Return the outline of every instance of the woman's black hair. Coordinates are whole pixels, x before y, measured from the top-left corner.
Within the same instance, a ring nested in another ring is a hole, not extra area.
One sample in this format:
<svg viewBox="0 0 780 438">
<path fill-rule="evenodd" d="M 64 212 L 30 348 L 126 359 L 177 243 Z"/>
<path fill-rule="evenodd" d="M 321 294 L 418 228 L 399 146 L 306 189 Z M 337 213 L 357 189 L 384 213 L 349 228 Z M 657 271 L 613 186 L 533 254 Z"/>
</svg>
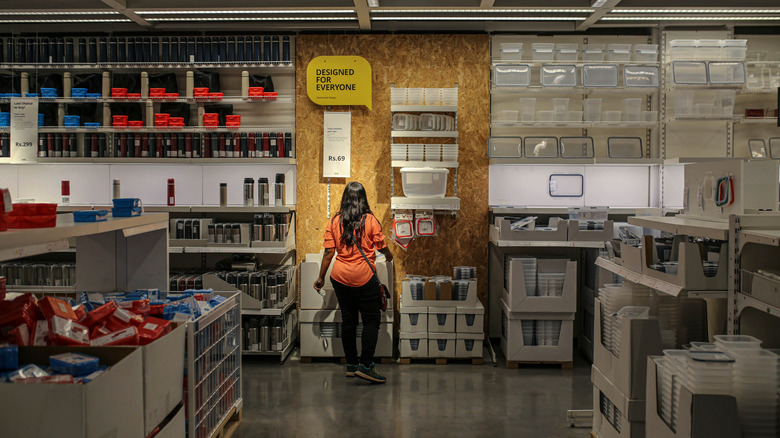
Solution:
<svg viewBox="0 0 780 438">
<path fill-rule="evenodd" d="M 347 184 L 342 196 L 341 205 L 339 213 L 340 217 L 339 221 L 342 228 L 341 243 L 347 246 L 351 246 L 357 242 L 359 237 L 364 233 L 365 214 L 373 214 L 370 208 L 367 198 L 364 186 L 358 182 L 354 181 Z"/>
</svg>

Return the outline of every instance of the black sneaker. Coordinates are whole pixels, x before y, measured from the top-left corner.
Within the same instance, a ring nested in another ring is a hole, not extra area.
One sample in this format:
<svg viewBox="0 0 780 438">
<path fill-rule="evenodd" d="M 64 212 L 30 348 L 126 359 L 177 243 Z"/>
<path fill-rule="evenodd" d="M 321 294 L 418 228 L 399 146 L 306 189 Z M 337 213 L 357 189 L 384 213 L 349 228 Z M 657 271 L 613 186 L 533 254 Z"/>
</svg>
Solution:
<svg viewBox="0 0 780 438">
<path fill-rule="evenodd" d="M 362 364 L 360 364 L 355 374 L 356 376 L 374 383 L 386 383 L 386 378 L 377 372 L 374 363 L 370 363 L 372 364 L 368 367 Z"/>
<path fill-rule="evenodd" d="M 347 364 L 346 367 L 346 371 L 345 376 L 348 377 L 355 377 L 355 374 L 359 367 L 360 366 L 356 365 Z"/>
</svg>

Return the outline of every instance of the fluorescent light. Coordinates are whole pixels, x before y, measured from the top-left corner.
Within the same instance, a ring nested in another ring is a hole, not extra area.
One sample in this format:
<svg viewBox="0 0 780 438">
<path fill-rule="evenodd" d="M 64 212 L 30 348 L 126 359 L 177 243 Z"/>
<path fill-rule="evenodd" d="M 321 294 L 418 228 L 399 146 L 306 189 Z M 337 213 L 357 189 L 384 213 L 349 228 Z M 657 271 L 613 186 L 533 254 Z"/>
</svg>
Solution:
<svg viewBox="0 0 780 438">
<path fill-rule="evenodd" d="M 7 19 L 0 19 L 0 23 L 80 23 L 97 22 L 101 23 L 116 22 L 129 22 L 132 20 L 126 19 Z"/>
<path fill-rule="evenodd" d="M 379 0 L 368 0 L 368 6 L 371 7 L 376 8 L 374 7 L 379 7 Z"/>
<path fill-rule="evenodd" d="M 602 6 L 606 3 L 606 0 L 596 0 L 593 4 L 592 2 L 592 7 L 597 8 L 601 7 Z"/>
<path fill-rule="evenodd" d="M 135 14 L 144 15 L 178 15 L 211 14 L 217 15 L 232 14 L 244 14 L 248 13 L 255 14 L 329 14 L 354 13 L 354 9 L 287 9 L 283 10 L 279 9 L 247 9 L 243 10 L 177 10 L 179 11 L 164 10 L 154 11 L 156 10 L 139 11 Z"/>
<path fill-rule="evenodd" d="M 119 14 L 119 11 L 108 10 L 102 11 L 104 10 L 97 11 L 91 10 L 93 11 L 12 11 L 0 11 L 0 15 L 102 15 Z"/>
<path fill-rule="evenodd" d="M 527 8 L 504 8 L 500 9 L 496 8 L 462 9 L 437 9 L 422 8 L 418 9 L 385 9 L 370 11 L 375 14 L 380 13 L 384 14 L 395 13 L 592 13 L 593 9 L 583 8 L 585 9 L 579 9 Z"/>
<path fill-rule="evenodd" d="M 600 19 L 603 21 L 733 21 L 772 21 L 776 20 L 780 21 L 780 16 L 756 16 L 752 17 L 738 16 L 690 16 L 686 17 L 674 16 L 647 16 L 643 17 L 637 16 L 607 16 Z"/>
<path fill-rule="evenodd" d="M 657 9 L 643 9 L 628 8 L 624 9 L 613 9 L 611 13 L 639 13 L 662 14 L 674 13 L 695 14 L 716 14 L 720 13 L 727 14 L 775 14 L 780 13 L 780 9 L 708 9 L 704 8 L 690 9 L 665 9 L 661 8 Z"/>
<path fill-rule="evenodd" d="M 357 17 L 326 17 L 320 16 L 322 17 L 182 17 L 160 18 L 144 18 L 148 21 L 162 22 L 179 21 L 346 21 L 357 20 Z"/>
<path fill-rule="evenodd" d="M 525 16 L 519 17 L 491 16 L 487 17 L 483 16 L 451 16 L 447 17 L 435 16 L 396 16 L 394 17 L 383 16 L 379 17 L 371 17 L 372 20 L 383 21 L 580 21 L 585 20 L 585 17 L 529 17 Z"/>
</svg>

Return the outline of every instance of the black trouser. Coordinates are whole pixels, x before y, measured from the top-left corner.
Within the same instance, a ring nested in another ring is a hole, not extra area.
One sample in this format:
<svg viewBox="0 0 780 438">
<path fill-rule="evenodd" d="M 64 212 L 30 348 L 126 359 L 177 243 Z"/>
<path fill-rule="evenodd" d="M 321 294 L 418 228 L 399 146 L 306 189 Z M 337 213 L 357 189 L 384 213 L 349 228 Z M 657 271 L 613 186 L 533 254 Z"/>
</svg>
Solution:
<svg viewBox="0 0 780 438">
<path fill-rule="evenodd" d="M 356 337 L 357 333 L 358 317 L 361 317 L 363 325 L 360 363 L 367 366 L 373 362 L 379 333 L 381 314 L 380 308 L 381 304 L 378 285 L 374 278 L 364 285 L 357 287 L 347 286 L 331 278 L 342 314 L 342 323 L 341 338 L 347 364 L 358 364 L 358 359 Z"/>
</svg>

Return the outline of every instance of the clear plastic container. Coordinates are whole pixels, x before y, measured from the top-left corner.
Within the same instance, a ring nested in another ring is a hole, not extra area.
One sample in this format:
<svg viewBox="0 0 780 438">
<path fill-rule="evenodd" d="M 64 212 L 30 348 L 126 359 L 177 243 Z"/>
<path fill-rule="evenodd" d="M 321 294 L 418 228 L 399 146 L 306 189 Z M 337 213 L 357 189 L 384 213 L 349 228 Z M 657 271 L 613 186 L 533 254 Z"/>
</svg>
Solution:
<svg viewBox="0 0 780 438">
<path fill-rule="evenodd" d="M 501 117 L 500 121 L 507 122 L 517 122 L 518 120 L 518 111 L 516 110 L 504 110 L 499 113 L 501 113 Z"/>
<path fill-rule="evenodd" d="M 393 115 L 392 126 L 392 130 L 406 131 L 415 130 L 419 129 L 419 116 L 411 114 L 398 113 Z"/>
<path fill-rule="evenodd" d="M 694 54 L 694 58 L 711 59 L 723 58 L 723 40 L 717 39 L 701 39 L 696 41 L 696 46 Z"/>
<path fill-rule="evenodd" d="M 437 115 L 429 113 L 424 113 L 419 115 L 419 129 L 424 131 L 441 130 L 438 122 Z"/>
<path fill-rule="evenodd" d="M 532 43 L 532 57 L 534 61 L 552 61 L 554 56 L 555 43 Z"/>
<path fill-rule="evenodd" d="M 715 94 L 714 109 L 714 114 L 726 117 L 733 117 L 736 95 L 736 90 L 717 90 Z"/>
<path fill-rule="evenodd" d="M 534 117 L 536 98 L 520 98 L 519 100 L 520 106 L 520 110 L 519 110 L 521 122 L 534 122 Z"/>
<path fill-rule="evenodd" d="M 615 62 L 628 62 L 631 57 L 631 44 L 609 44 L 607 48 L 607 60 Z"/>
<path fill-rule="evenodd" d="M 441 144 L 426 144 L 424 148 L 425 160 L 428 161 L 441 161 Z"/>
<path fill-rule="evenodd" d="M 447 176 L 450 170 L 442 168 L 401 168 L 403 193 L 408 197 L 424 197 L 441 198 L 446 194 Z"/>
<path fill-rule="evenodd" d="M 391 105 L 405 105 L 407 100 L 407 88 L 391 88 Z"/>
<path fill-rule="evenodd" d="M 398 161 L 405 161 L 407 152 L 407 144 L 391 144 L 391 160 Z"/>
<path fill-rule="evenodd" d="M 627 98 L 623 100 L 623 120 L 628 121 L 639 121 L 643 99 L 639 98 Z"/>
<path fill-rule="evenodd" d="M 716 346 L 724 348 L 728 350 L 756 350 L 760 349 L 762 341 L 754 337 L 746 335 L 715 335 L 714 337 Z"/>
<path fill-rule="evenodd" d="M 558 157 L 558 139 L 555 137 L 524 137 L 524 156 L 528 158 L 553 158 Z"/>
<path fill-rule="evenodd" d="M 618 84 L 618 70 L 617 65 L 595 65 L 587 64 L 582 67 L 582 76 L 583 86 L 588 87 L 616 87 Z"/>
<path fill-rule="evenodd" d="M 674 84 L 707 84 L 707 66 L 706 62 L 700 61 L 672 61 L 672 72 Z"/>
<path fill-rule="evenodd" d="M 407 105 L 424 105 L 424 88 L 407 88 Z"/>
<path fill-rule="evenodd" d="M 674 40 L 670 41 L 670 55 L 672 60 L 683 59 L 690 59 L 695 57 L 697 44 L 696 40 L 688 39 L 681 39 L 679 40 Z"/>
<path fill-rule="evenodd" d="M 594 158 L 594 145 L 592 137 L 560 137 L 560 154 L 562 158 L 576 159 L 577 158 Z"/>
<path fill-rule="evenodd" d="M 723 55 L 725 58 L 742 60 L 745 59 L 747 50 L 747 39 L 729 39 L 727 40 L 723 40 Z"/>
<path fill-rule="evenodd" d="M 441 88 L 424 88 L 424 99 L 425 105 L 441 105 Z"/>
<path fill-rule="evenodd" d="M 694 105 L 695 91 L 689 90 L 676 90 L 674 94 L 674 108 L 675 116 L 678 117 L 691 116 L 694 112 Z"/>
<path fill-rule="evenodd" d="M 709 117 L 713 115 L 714 104 L 710 103 L 701 103 L 695 105 L 695 115 L 698 117 Z"/>
<path fill-rule="evenodd" d="M 608 150 L 608 156 L 611 158 L 643 158 L 642 142 L 640 137 L 609 137 L 607 142 Z"/>
<path fill-rule="evenodd" d="M 442 161 L 458 161 L 458 144 L 442 144 Z"/>
<path fill-rule="evenodd" d="M 408 144 L 408 155 L 409 161 L 422 161 L 424 154 L 424 144 Z"/>
<path fill-rule="evenodd" d="M 489 156 L 492 158 L 518 158 L 522 156 L 523 144 L 521 137 L 490 137 L 488 146 Z M 447 161 L 446 157 L 443 161 Z"/>
<path fill-rule="evenodd" d="M 658 44 L 634 44 L 632 51 L 632 57 L 634 61 L 641 62 L 656 62 L 658 58 Z"/>
<path fill-rule="evenodd" d="M 577 84 L 577 70 L 575 65 L 545 65 L 541 67 L 541 82 L 543 86 L 558 87 L 575 87 Z"/>
<path fill-rule="evenodd" d="M 768 151 L 771 158 L 776 159 L 780 158 L 780 137 L 774 137 L 769 139 L 769 147 Z"/>
<path fill-rule="evenodd" d="M 582 57 L 583 61 L 594 61 L 599 62 L 604 61 L 605 55 L 605 44 L 589 44 L 582 47 Z"/>
<path fill-rule="evenodd" d="M 554 121 L 566 121 L 570 98 L 552 98 L 552 106 L 554 114 Z"/>
<path fill-rule="evenodd" d="M 531 70 L 529 65 L 525 64 L 519 64 L 515 65 L 498 65 L 494 66 L 494 86 L 526 86 L 530 85 Z"/>
<path fill-rule="evenodd" d="M 763 159 L 768 157 L 765 140 L 761 139 L 750 139 L 748 142 L 750 157 L 758 159 Z"/>
<path fill-rule="evenodd" d="M 552 122 L 554 119 L 554 112 L 552 111 L 538 111 L 536 115 L 536 120 L 540 122 Z"/>
<path fill-rule="evenodd" d="M 442 88 L 442 105 L 458 105 L 458 88 Z"/>
<path fill-rule="evenodd" d="M 579 56 L 579 48 L 578 44 L 563 43 L 555 44 L 555 59 L 558 61 L 577 61 Z"/>
<path fill-rule="evenodd" d="M 604 111 L 602 118 L 603 122 L 613 123 L 617 123 L 621 121 L 622 111 Z"/>
<path fill-rule="evenodd" d="M 582 122 L 583 120 L 583 111 L 568 111 L 567 114 L 567 118 L 566 120 L 570 122 Z"/>
<path fill-rule="evenodd" d="M 502 60 L 521 60 L 523 51 L 523 43 L 500 43 L 499 54 L 499 58 Z"/>
<path fill-rule="evenodd" d="M 659 66 L 649 66 L 627 65 L 624 68 L 624 85 L 627 87 L 659 87 Z"/>
<path fill-rule="evenodd" d="M 583 101 L 583 106 L 584 120 L 587 121 L 597 122 L 601 121 L 601 111 L 602 99 L 598 98 L 589 98 Z"/>
<path fill-rule="evenodd" d="M 713 84 L 744 84 L 746 81 L 746 72 L 744 62 L 738 61 L 727 62 L 712 62 L 708 63 L 708 72 L 709 82 Z"/>
<path fill-rule="evenodd" d="M 658 116 L 659 112 L 655 110 L 649 111 L 645 110 L 641 112 L 640 120 L 644 122 L 658 122 Z"/>
</svg>

